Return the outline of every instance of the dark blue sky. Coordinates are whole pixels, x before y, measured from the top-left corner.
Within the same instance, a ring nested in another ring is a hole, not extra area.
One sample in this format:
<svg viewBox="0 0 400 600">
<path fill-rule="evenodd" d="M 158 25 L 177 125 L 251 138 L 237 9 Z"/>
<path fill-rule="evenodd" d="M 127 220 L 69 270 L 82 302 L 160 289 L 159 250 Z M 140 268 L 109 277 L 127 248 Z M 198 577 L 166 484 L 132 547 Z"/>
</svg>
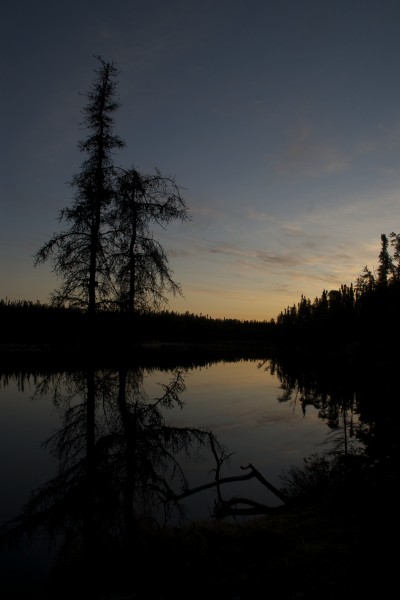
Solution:
<svg viewBox="0 0 400 600">
<path fill-rule="evenodd" d="M 193 218 L 190 223 L 171 226 L 160 238 L 170 256 L 175 279 L 182 284 L 185 299 L 170 301 L 173 309 L 220 316 L 261 319 L 275 317 L 281 309 L 297 301 L 302 293 L 312 298 L 326 290 L 355 280 L 365 264 L 376 265 L 381 233 L 400 230 L 400 91 L 399 82 L 400 30 L 400 3 L 394 1 L 256 0 L 137 0 L 49 2 L 47 1 L 2 2 L 1 42 L 1 88 L 2 174 L 0 185 L 0 298 L 45 300 L 57 283 L 47 266 L 34 269 L 32 256 L 57 228 L 57 212 L 72 201 L 72 191 L 67 183 L 83 161 L 78 149 L 80 115 L 96 64 L 94 54 L 115 62 L 120 70 L 119 90 L 122 106 L 116 115 L 116 130 L 128 146 L 116 158 L 117 164 L 151 171 L 156 167 L 177 177 Z"/>
</svg>

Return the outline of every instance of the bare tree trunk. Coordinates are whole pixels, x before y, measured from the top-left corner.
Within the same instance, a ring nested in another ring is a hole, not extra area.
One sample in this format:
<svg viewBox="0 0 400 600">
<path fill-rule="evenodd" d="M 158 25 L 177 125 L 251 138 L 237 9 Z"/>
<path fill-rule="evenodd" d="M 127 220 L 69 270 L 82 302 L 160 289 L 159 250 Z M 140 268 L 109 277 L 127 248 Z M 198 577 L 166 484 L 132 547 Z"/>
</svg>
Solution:
<svg viewBox="0 0 400 600">
<path fill-rule="evenodd" d="M 86 410 L 86 460 L 85 491 L 83 513 L 83 540 L 87 567 L 91 572 L 94 567 L 94 561 L 96 545 L 95 536 L 94 511 L 95 491 L 95 474 L 96 470 L 95 457 L 95 373 L 93 368 L 89 368 L 86 375 L 87 385 Z"/>
</svg>

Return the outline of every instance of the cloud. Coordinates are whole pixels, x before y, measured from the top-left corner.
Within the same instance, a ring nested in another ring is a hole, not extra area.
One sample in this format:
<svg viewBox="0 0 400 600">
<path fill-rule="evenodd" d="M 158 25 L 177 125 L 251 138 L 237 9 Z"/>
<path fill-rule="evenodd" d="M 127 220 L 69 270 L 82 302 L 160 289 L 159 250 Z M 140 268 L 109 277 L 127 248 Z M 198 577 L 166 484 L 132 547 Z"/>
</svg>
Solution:
<svg viewBox="0 0 400 600">
<path fill-rule="evenodd" d="M 281 177 L 291 177 L 320 178 L 347 172 L 356 165 L 362 166 L 365 172 L 366 164 L 369 175 L 373 172 L 384 177 L 398 179 L 399 171 L 398 159 L 400 142 L 400 127 L 397 122 L 386 124 L 379 123 L 373 127 L 369 128 L 367 135 L 358 139 L 353 137 L 350 142 L 346 131 L 341 133 L 341 137 L 339 143 L 336 132 L 330 137 L 324 136 L 317 126 L 313 124 L 311 119 L 304 119 L 288 129 L 277 152 L 277 158 L 272 163 L 275 174 Z"/>
<path fill-rule="evenodd" d="M 300 256 L 296 253 L 290 253 L 288 252 L 284 254 L 273 253 L 262 251 L 258 251 L 256 255 L 257 259 L 263 263 L 274 267 L 289 268 L 294 266 L 301 265 L 305 263 L 305 258 Z"/>
<path fill-rule="evenodd" d="M 216 254 L 222 254 L 236 257 L 240 256 L 244 257 L 248 257 L 252 256 L 252 252 L 242 250 L 241 248 L 238 248 L 233 245 L 222 243 L 217 246 L 213 246 L 207 249 L 207 251 Z"/>
<path fill-rule="evenodd" d="M 344 172 L 349 169 L 351 162 L 351 154 L 344 152 L 334 145 L 319 140 L 317 135 L 312 129 L 309 123 L 303 122 L 288 132 L 286 141 L 282 146 L 279 157 L 275 162 L 274 167 L 275 173 L 280 176 L 302 176 L 315 178 Z"/>
<path fill-rule="evenodd" d="M 249 208 L 246 212 L 245 214 L 246 218 L 251 219 L 249 220 L 264 221 L 274 221 L 275 217 L 272 213 L 268 213 L 260 211 L 254 210 L 253 208 Z"/>
<path fill-rule="evenodd" d="M 319 248 L 321 247 L 321 243 L 327 239 L 327 234 L 318 233 L 312 232 L 308 232 L 304 231 L 304 225 L 299 223 L 294 224 L 292 223 L 283 223 L 280 227 L 280 231 L 285 240 L 289 239 L 290 240 L 298 241 L 302 242 L 303 246 L 312 249 Z"/>
</svg>

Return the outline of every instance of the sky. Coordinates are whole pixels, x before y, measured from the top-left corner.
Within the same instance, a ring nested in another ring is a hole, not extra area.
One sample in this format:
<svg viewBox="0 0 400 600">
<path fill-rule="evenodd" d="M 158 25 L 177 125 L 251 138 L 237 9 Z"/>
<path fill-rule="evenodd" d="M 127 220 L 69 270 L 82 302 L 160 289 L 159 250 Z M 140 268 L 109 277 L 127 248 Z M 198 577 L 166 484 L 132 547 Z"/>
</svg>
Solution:
<svg viewBox="0 0 400 600">
<path fill-rule="evenodd" d="M 0 216 L 0 299 L 46 301 L 58 282 L 49 264 L 33 267 L 33 254 L 59 229 L 58 214 L 74 200 L 69 183 L 84 161 L 77 143 L 87 135 L 82 128 L 82 110 L 98 64 L 95 55 L 114 62 L 119 69 L 118 92 L 121 106 L 115 115 L 115 131 L 127 145 L 115 157 L 115 164 L 149 173 L 158 168 L 180 186 L 191 217 L 189 222 L 173 223 L 155 234 L 168 254 L 174 280 L 181 284 L 184 297 L 170 298 L 169 310 L 220 317 L 267 321 L 305 296 L 311 300 L 330 290 L 355 281 L 365 265 L 376 268 L 381 233 L 400 232 L 400 2 L 396 0 L 170 0 L 70 0 L 62 3 L 51 0 L 3 0 L 0 30 L 1 60 L 0 107 L 1 141 Z"/>
</svg>

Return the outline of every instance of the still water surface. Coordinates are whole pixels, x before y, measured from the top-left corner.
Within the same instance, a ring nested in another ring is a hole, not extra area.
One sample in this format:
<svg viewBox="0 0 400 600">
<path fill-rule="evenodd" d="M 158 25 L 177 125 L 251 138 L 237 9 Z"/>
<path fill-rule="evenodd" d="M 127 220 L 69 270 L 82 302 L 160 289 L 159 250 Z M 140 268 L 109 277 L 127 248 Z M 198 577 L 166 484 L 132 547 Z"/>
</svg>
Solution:
<svg viewBox="0 0 400 600">
<path fill-rule="evenodd" d="M 293 465 L 300 465 L 304 457 L 312 453 L 326 450 L 329 439 L 329 428 L 319 417 L 317 409 L 310 405 L 304 415 L 301 405 L 295 401 L 283 402 L 278 399 L 282 396 L 281 384 L 276 376 L 270 374 L 265 364 L 260 367 L 256 361 L 242 361 L 233 363 L 218 363 L 208 367 L 190 370 L 185 377 L 186 389 L 182 396 L 185 403 L 184 409 L 174 411 L 169 417 L 171 423 L 182 426 L 187 424 L 212 430 L 219 440 L 233 454 L 228 464 L 223 469 L 222 476 L 241 475 L 245 472 L 240 468 L 251 463 L 277 488 L 281 485 L 281 474 Z M 273 506 L 281 502 L 258 482 L 254 481 L 230 484 L 223 489 L 227 496 L 246 496 Z M 208 517 L 212 509 L 214 496 L 211 492 L 192 499 L 187 509 L 194 519 Z M 190 476 L 194 486 L 210 480 L 209 471 L 215 464 L 204 464 L 201 460 L 190 464 Z M 161 380 L 159 373 L 149 377 L 148 384 L 154 393 L 154 385 Z"/>
<path fill-rule="evenodd" d="M 184 372 L 185 389 L 180 397 L 184 404 L 183 408 L 175 407 L 165 414 L 170 425 L 199 427 L 211 430 L 233 455 L 223 471 L 224 476 L 244 474 L 240 467 L 252 463 L 270 482 L 279 487 L 281 473 L 292 465 L 300 465 L 304 456 L 325 450 L 329 429 L 315 408 L 309 405 L 304 415 L 301 405 L 294 400 L 283 402 L 279 400 L 282 394 L 280 381 L 255 361 L 245 360 L 237 362 L 219 362 L 206 367 L 190 369 Z M 2 485 L 0 504 L 0 519 L 2 523 L 16 516 L 28 498 L 30 492 L 42 485 L 57 473 L 57 463 L 43 443 L 61 427 L 61 410 L 53 405 L 50 395 L 34 397 L 36 385 L 32 378 L 22 385 L 14 378 L 0 388 L 0 469 Z M 239 494 L 249 496 L 272 505 L 280 504 L 278 500 L 257 482 L 251 482 L 229 485 L 229 494 Z M 186 461 L 185 467 L 191 485 L 195 486 L 210 480 L 209 470 L 214 466 L 204 456 L 192 461 Z M 156 369 L 145 373 L 144 386 L 149 399 L 158 398 L 162 384 L 168 384 L 172 373 Z M 206 492 L 187 504 L 188 518 L 207 518 L 212 510 L 213 494 Z"/>
<path fill-rule="evenodd" d="M 165 411 L 166 423 L 171 426 L 203 428 L 211 430 L 218 440 L 232 455 L 228 464 L 224 464 L 221 476 L 243 475 L 242 467 L 252 463 L 267 480 L 278 488 L 281 484 L 281 474 L 292 465 L 301 465 L 303 457 L 326 450 L 329 442 L 329 428 L 313 405 L 303 411 L 301 403 L 292 398 L 282 402 L 284 396 L 279 379 L 268 371 L 266 363 L 261 366 L 255 360 L 242 360 L 234 362 L 217 362 L 205 367 L 190 368 L 183 371 L 185 388 L 180 395 L 183 407 L 175 407 Z M 56 476 L 60 468 L 58 459 L 43 443 L 65 426 L 63 403 L 54 404 L 52 393 L 35 394 L 45 374 L 30 377 L 14 376 L 2 379 L 0 390 L 0 474 L 2 485 L 0 500 L 0 524 L 18 516 L 30 495 Z M 37 536 L 30 544 L 12 548 L 0 547 L 0 592 L 40 598 L 41 590 L 45 590 L 54 559 L 54 547 L 49 547 L 45 538 Z M 189 459 L 182 456 L 182 463 L 191 488 L 212 481 L 215 463 L 209 452 Z M 223 492 L 227 499 L 237 496 L 246 497 L 271 506 L 279 505 L 280 501 L 256 480 L 224 485 Z M 187 519 L 208 519 L 212 513 L 216 494 L 215 488 L 187 498 L 184 505 Z M 163 385 L 168 385 L 173 375 L 171 371 L 152 369 L 143 372 L 142 389 L 150 402 L 162 395 Z M 74 402 L 83 402 L 82 397 Z M 32 596 L 35 589 L 38 596 Z"/>
</svg>

